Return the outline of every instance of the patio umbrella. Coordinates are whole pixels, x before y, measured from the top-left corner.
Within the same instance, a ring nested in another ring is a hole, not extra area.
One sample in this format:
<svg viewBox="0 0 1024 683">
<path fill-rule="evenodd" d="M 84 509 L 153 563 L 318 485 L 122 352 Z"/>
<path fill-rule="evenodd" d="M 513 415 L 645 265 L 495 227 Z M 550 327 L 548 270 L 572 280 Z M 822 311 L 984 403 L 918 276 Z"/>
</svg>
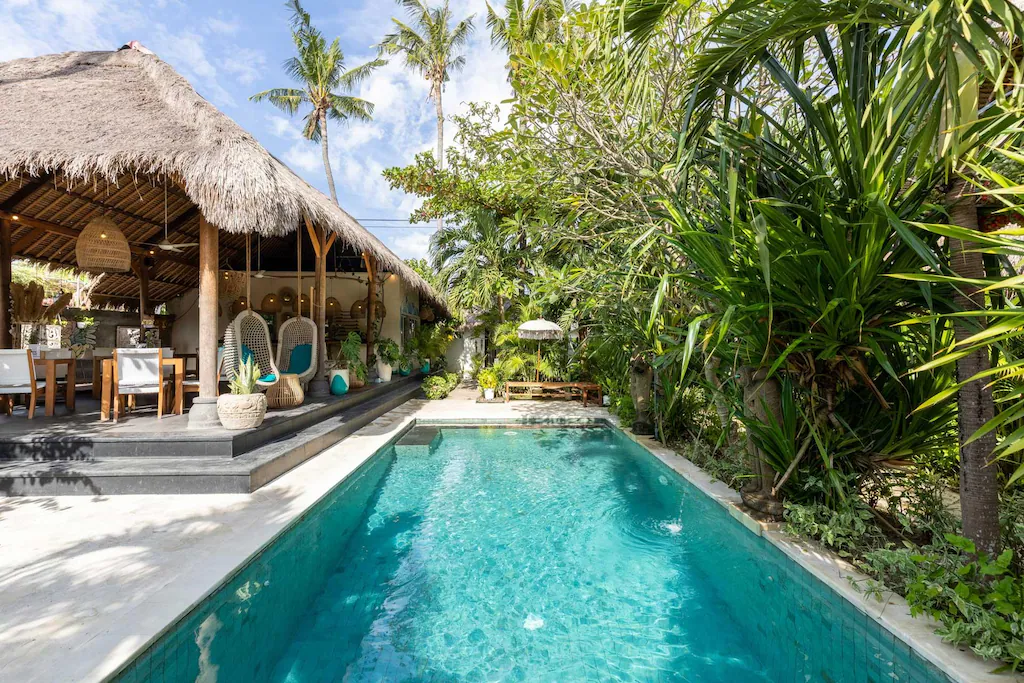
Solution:
<svg viewBox="0 0 1024 683">
<path fill-rule="evenodd" d="M 553 322 L 541 318 L 525 322 L 517 328 L 517 336 L 522 339 L 538 340 L 537 355 L 536 382 L 539 381 L 540 347 L 540 341 L 549 340 L 562 339 L 563 332 L 559 325 Z"/>
</svg>

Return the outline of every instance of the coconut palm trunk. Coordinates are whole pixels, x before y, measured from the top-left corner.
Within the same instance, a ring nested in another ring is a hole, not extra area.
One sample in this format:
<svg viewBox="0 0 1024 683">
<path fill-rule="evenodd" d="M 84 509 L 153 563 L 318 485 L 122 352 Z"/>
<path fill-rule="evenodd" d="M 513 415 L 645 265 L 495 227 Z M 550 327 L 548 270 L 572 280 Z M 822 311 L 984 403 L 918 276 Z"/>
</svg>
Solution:
<svg viewBox="0 0 1024 683">
<path fill-rule="evenodd" d="M 996 443 L 995 430 L 969 443 L 968 439 L 994 416 L 994 402 L 987 380 L 981 379 L 967 383 L 958 394 L 960 456 L 960 500 L 964 535 L 973 541 L 979 552 L 985 552 L 992 558 L 998 553 L 1000 542 L 999 509 L 999 488 L 996 465 L 990 463 Z M 951 224 L 978 231 L 978 218 L 975 198 L 970 195 L 963 180 L 957 180 L 947 196 Z M 954 239 L 950 245 L 952 267 L 961 278 L 980 279 L 986 276 L 983 257 L 974 244 Z M 957 380 L 962 383 L 991 367 L 988 348 L 982 347 L 957 362 Z M 984 295 L 977 287 L 961 284 L 954 301 L 962 310 L 974 310 L 985 307 Z M 984 319 L 973 318 L 958 321 L 955 328 L 956 341 L 961 341 L 976 333 L 977 329 L 971 322 L 984 326 Z"/>
<path fill-rule="evenodd" d="M 443 135 L 444 121 L 441 90 L 439 83 L 435 95 L 435 102 L 437 122 L 437 143 L 438 169 L 442 171 L 444 166 L 443 147 Z M 440 230 L 443 226 L 442 217 L 438 216 L 437 225 Z"/>
<path fill-rule="evenodd" d="M 320 121 L 320 130 L 322 154 L 326 177 L 331 197 L 335 204 L 339 206 L 339 201 L 337 195 L 331 166 L 329 158 L 329 149 L 326 111 L 321 111 L 319 115 Z"/>
</svg>

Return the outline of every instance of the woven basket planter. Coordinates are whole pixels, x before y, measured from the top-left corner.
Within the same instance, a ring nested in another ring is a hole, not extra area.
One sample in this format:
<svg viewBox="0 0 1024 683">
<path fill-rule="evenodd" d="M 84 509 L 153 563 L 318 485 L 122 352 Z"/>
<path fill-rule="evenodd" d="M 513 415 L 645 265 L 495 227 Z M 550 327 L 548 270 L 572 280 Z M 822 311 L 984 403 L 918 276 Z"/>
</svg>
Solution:
<svg viewBox="0 0 1024 683">
<path fill-rule="evenodd" d="M 113 221 L 106 217 L 101 216 L 90 220 L 77 239 L 76 244 L 76 257 L 78 268 L 87 272 L 102 273 L 129 272 L 131 266 L 131 248 L 124 235 Z"/>
</svg>

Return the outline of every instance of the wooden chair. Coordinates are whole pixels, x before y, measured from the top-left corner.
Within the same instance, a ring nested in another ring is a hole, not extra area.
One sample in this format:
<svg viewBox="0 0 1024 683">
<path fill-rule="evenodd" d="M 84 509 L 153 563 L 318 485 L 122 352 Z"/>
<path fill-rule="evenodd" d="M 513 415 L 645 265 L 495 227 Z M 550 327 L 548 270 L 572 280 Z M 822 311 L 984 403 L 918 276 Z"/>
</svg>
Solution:
<svg viewBox="0 0 1024 683">
<path fill-rule="evenodd" d="M 4 397 L 3 409 L 9 416 L 12 411 L 12 396 L 23 395 L 28 397 L 28 418 L 33 420 L 39 389 L 39 382 L 44 380 L 37 379 L 35 375 L 35 365 L 31 350 L 23 349 L 1 349 L 0 354 L 0 396 Z"/>
<path fill-rule="evenodd" d="M 157 394 L 158 419 L 163 417 L 165 398 L 165 381 L 163 369 L 163 349 L 118 348 L 113 351 L 113 419 L 115 423 L 124 410 L 123 396 L 133 396 L 143 394 Z"/>
</svg>

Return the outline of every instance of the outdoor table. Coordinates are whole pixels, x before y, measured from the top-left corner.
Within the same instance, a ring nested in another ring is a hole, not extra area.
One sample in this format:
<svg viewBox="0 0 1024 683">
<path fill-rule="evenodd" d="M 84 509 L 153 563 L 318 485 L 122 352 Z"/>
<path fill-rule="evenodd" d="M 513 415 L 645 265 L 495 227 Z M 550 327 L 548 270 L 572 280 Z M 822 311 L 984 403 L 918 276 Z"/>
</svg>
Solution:
<svg viewBox="0 0 1024 683">
<path fill-rule="evenodd" d="M 97 355 L 94 353 L 92 360 L 92 394 L 94 399 L 98 400 L 101 398 L 102 378 L 102 361 L 112 359 L 112 355 Z"/>
<path fill-rule="evenodd" d="M 67 365 L 67 370 L 65 386 L 65 403 L 68 410 L 72 412 L 75 408 L 75 382 L 74 382 L 76 363 L 75 358 L 52 358 L 50 359 L 34 359 L 35 367 L 44 367 L 45 385 L 45 416 L 50 417 L 54 415 L 57 384 L 56 369 L 58 365 Z"/>
<path fill-rule="evenodd" d="M 102 372 L 101 408 L 100 417 L 101 421 L 109 421 L 113 395 L 113 378 L 114 362 L 113 358 L 104 358 L 102 362 Z M 184 357 L 172 357 L 163 359 L 163 367 L 169 367 L 173 369 L 174 379 L 174 395 L 172 412 L 179 415 L 183 414 L 184 396 L 183 386 L 184 374 Z"/>
</svg>

